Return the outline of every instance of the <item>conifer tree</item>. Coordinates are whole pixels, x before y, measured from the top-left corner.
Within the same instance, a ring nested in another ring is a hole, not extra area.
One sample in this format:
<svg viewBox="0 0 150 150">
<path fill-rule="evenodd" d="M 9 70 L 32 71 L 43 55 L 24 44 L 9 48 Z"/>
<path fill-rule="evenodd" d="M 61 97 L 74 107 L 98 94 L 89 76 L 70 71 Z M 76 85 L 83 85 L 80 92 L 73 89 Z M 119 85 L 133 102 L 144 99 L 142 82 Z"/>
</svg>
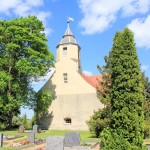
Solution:
<svg viewBox="0 0 150 150">
<path fill-rule="evenodd" d="M 102 76 L 102 80 L 98 80 L 98 84 L 99 82 L 97 89 L 97 96 L 102 104 L 104 105 L 104 108 L 100 109 L 99 110 L 94 112 L 94 113 L 87 122 L 87 124 L 89 128 L 90 132 L 94 133 L 96 137 L 99 137 L 100 133 L 102 132 L 104 128 L 108 127 L 110 124 L 111 119 L 111 115 L 110 94 L 111 85 L 110 73 L 111 69 L 110 71 L 109 57 L 105 56 L 104 58 L 106 65 L 101 66 L 97 65 L 97 67 Z"/>
<path fill-rule="evenodd" d="M 110 96 L 111 110 L 111 122 L 110 127 L 104 129 L 101 135 L 101 139 L 104 145 L 102 150 L 142 150 L 143 142 L 143 119 L 144 121 L 143 112 L 143 104 L 144 100 L 143 93 L 143 88 L 142 79 L 141 75 L 139 62 L 137 57 L 133 34 L 128 28 L 124 28 L 123 32 L 117 32 L 114 38 L 114 41 L 112 49 L 110 53 L 110 59 L 111 79 L 112 87 Z"/>
<path fill-rule="evenodd" d="M 149 138 L 150 136 L 150 83 L 149 78 L 145 76 L 145 73 L 142 73 L 142 79 L 144 86 L 144 91 L 143 89 L 144 95 L 144 138 Z"/>
</svg>

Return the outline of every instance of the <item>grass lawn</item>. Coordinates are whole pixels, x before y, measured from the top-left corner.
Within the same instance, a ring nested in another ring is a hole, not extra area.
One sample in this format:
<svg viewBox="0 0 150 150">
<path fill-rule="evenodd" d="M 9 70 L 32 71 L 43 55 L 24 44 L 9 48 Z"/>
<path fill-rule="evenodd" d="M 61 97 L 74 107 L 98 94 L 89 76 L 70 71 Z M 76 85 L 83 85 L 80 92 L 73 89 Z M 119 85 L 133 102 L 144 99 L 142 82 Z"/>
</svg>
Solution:
<svg viewBox="0 0 150 150">
<path fill-rule="evenodd" d="M 46 131 L 42 131 L 42 133 L 36 133 L 35 136 L 37 138 L 42 138 L 46 139 L 46 137 L 51 136 L 64 136 L 66 132 L 73 132 L 69 130 L 44 130 Z M 76 131 L 80 133 L 81 141 L 82 143 L 87 142 L 99 142 L 100 140 L 99 138 L 95 138 L 94 135 L 93 135 L 88 131 Z M 18 131 L 16 130 L 13 130 L 9 131 L 0 131 L 0 133 L 3 133 L 5 137 L 6 136 L 23 136 L 21 135 L 25 136 L 25 138 L 17 139 L 14 141 L 17 142 L 26 141 L 27 139 L 27 134 L 29 133 L 18 133 Z M 7 147 L 3 147 L 2 150 L 16 150 L 16 148 Z M 4 142 L 4 145 L 9 144 L 6 142 Z"/>
<path fill-rule="evenodd" d="M 46 131 L 42 131 L 42 133 L 36 133 L 35 136 L 37 138 L 42 138 L 46 139 L 46 137 L 51 136 L 64 136 L 66 132 L 72 132 L 69 130 L 44 130 Z M 80 133 L 81 141 L 84 142 L 88 141 L 93 142 L 93 141 L 95 142 L 99 142 L 100 140 L 99 138 L 95 138 L 93 134 L 92 134 L 88 131 L 76 131 Z M 27 133 L 18 133 L 18 131 L 16 130 L 12 130 L 10 131 L 0 131 L 0 133 L 3 133 L 5 137 L 6 136 L 20 136 L 18 135 L 23 136 L 21 135 L 27 136 Z"/>
<path fill-rule="evenodd" d="M 69 130 L 44 130 L 46 131 L 42 131 L 42 133 L 36 133 L 35 136 L 37 138 L 42 138 L 46 139 L 46 137 L 51 136 L 64 136 L 66 132 L 72 132 Z M 82 142 L 99 142 L 100 140 L 100 138 L 95 138 L 93 134 L 88 131 L 76 131 L 80 133 L 81 141 Z M 0 133 L 3 133 L 5 137 L 6 136 L 16 136 L 20 135 L 20 136 L 22 135 L 27 136 L 27 133 L 18 133 L 18 131 L 16 130 L 12 130 L 10 131 L 0 131 Z M 144 142 L 150 142 L 150 137 L 149 139 L 145 139 Z"/>
<path fill-rule="evenodd" d="M 150 143 L 150 138 L 148 139 L 144 139 L 145 144 L 146 143 Z"/>
<path fill-rule="evenodd" d="M 36 137 L 39 138 L 46 138 L 48 136 L 64 136 L 66 132 L 71 132 L 73 131 L 65 130 L 48 130 L 44 133 L 36 134 Z M 101 140 L 99 138 L 95 138 L 93 134 L 92 134 L 88 131 L 76 131 L 80 133 L 81 141 L 84 142 L 88 141 L 93 142 L 91 141 L 98 142 Z"/>
</svg>

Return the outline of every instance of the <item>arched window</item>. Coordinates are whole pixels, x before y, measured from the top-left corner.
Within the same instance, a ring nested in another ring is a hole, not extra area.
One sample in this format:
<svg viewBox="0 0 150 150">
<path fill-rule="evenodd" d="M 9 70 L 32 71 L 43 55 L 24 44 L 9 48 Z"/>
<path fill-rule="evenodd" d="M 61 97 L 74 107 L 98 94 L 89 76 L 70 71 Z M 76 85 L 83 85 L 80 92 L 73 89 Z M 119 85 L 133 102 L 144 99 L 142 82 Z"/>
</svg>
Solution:
<svg viewBox="0 0 150 150">
<path fill-rule="evenodd" d="M 65 123 L 69 124 L 73 123 L 72 122 L 71 118 L 64 118 Z"/>
</svg>

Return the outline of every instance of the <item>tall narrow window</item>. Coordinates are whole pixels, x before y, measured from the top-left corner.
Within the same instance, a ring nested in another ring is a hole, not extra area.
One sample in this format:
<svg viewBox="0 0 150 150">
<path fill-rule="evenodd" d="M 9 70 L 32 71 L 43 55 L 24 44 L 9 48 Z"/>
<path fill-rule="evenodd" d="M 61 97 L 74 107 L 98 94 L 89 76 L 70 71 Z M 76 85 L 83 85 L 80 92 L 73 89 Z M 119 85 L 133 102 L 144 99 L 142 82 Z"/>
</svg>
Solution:
<svg viewBox="0 0 150 150">
<path fill-rule="evenodd" d="M 63 55 L 67 55 L 67 47 L 64 47 L 63 50 Z"/>
<path fill-rule="evenodd" d="M 68 83 L 68 77 L 67 73 L 63 73 L 64 83 Z"/>
</svg>

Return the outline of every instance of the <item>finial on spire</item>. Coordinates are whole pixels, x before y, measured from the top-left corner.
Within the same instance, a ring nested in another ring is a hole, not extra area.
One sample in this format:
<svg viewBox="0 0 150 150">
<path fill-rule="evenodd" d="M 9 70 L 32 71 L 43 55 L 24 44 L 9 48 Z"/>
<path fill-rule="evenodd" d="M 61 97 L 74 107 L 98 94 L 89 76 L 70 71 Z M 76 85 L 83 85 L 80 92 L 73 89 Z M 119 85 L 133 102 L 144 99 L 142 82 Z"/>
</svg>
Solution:
<svg viewBox="0 0 150 150">
<path fill-rule="evenodd" d="M 67 22 L 69 28 L 70 21 L 74 21 L 74 19 L 70 17 L 68 17 Z"/>
</svg>

